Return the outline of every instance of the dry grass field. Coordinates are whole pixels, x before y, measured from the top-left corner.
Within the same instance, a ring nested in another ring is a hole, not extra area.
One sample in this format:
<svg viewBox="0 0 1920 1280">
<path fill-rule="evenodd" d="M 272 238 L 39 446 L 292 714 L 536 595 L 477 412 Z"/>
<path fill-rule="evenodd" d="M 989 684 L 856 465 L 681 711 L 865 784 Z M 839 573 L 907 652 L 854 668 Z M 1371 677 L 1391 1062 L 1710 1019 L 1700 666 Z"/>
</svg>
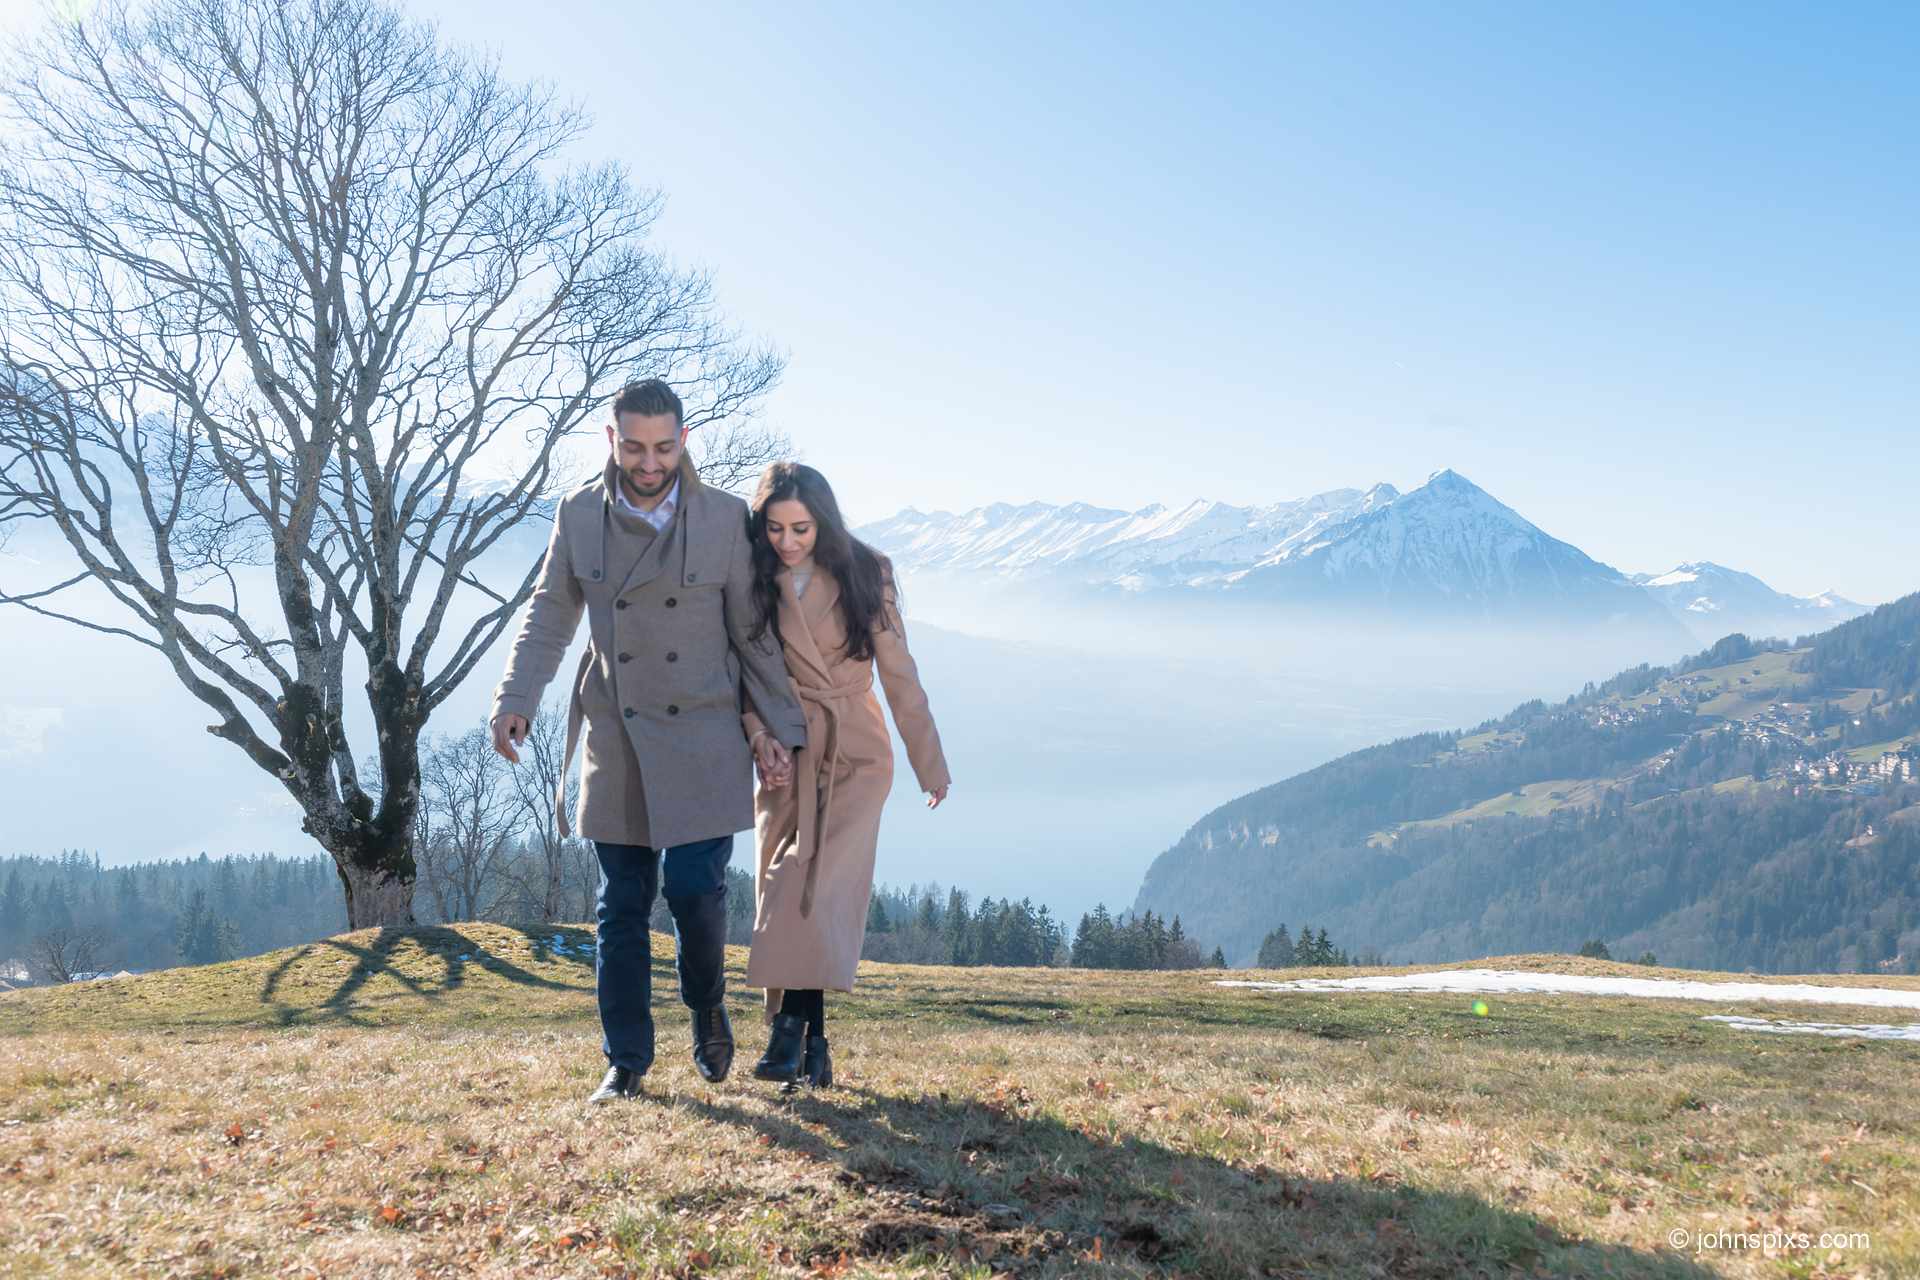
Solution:
<svg viewBox="0 0 1920 1280">
<path fill-rule="evenodd" d="M 663 1006 L 661 1054 L 643 1099 L 590 1111 L 581 1102 L 599 1075 L 588 930 L 467 926 L 351 934 L 260 958 L 0 998 L 0 1274 L 27 1276 L 770 1276 L 1643 1277 L 1920 1275 L 1920 1045 L 1752 1035 L 1700 1020 L 1703 1013 L 1885 1023 L 1888 1010 L 1560 997 L 1499 998 L 1479 1017 L 1469 997 L 1275 993 L 1215 987 L 1212 973 L 1134 974 L 867 966 L 859 993 L 829 1004 L 839 1088 L 784 1098 L 745 1072 L 765 1040 L 734 955 L 737 1072 L 716 1088 L 691 1070 L 684 1010 Z M 1500 966 L 1656 976 L 1663 971 L 1558 956 L 1499 960 Z M 671 942 L 656 937 L 657 990 L 671 992 Z"/>
</svg>

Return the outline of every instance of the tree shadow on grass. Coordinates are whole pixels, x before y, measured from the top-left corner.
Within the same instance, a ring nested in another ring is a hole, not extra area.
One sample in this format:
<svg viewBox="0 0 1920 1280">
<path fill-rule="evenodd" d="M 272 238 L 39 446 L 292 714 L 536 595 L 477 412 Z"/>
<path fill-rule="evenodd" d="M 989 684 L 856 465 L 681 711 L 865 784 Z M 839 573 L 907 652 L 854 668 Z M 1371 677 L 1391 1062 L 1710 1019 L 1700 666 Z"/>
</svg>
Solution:
<svg viewBox="0 0 1920 1280">
<path fill-rule="evenodd" d="M 763 1141 L 832 1166 L 854 1205 L 850 1224 L 811 1249 L 810 1261 L 848 1260 L 875 1264 L 976 1264 L 1021 1277 L 1115 1273 L 1223 1277 L 1495 1277 L 1543 1275 L 1701 1280 L 1714 1274 L 1679 1252 L 1642 1250 L 1572 1238 L 1534 1217 L 1466 1193 L 1425 1190 L 1365 1176 L 1308 1179 L 1183 1151 L 1130 1134 L 1086 1131 L 1036 1108 L 1017 1086 L 985 1100 L 931 1094 L 900 1096 L 859 1088 L 800 1094 L 772 1111 L 744 1108 L 715 1095 L 678 1095 L 669 1102 L 703 1119 L 751 1130 Z"/>
<path fill-rule="evenodd" d="M 365 946 L 335 936 L 300 948 L 269 970 L 257 1000 L 270 1007 L 279 1026 L 336 1023 L 362 1026 L 377 1025 L 382 1019 L 368 1017 L 358 999 L 365 986 L 377 979 L 389 979 L 425 1004 L 437 1002 L 466 984 L 471 966 L 512 984 L 579 995 L 583 986 L 546 977 L 475 943 L 456 929 L 442 925 L 380 929 Z M 551 925 L 506 927 L 525 938 L 535 961 L 562 958 L 585 970 L 585 994 L 592 995 L 593 935 L 589 930 Z M 293 967 L 324 947 L 352 956 L 356 963 L 323 1000 L 283 1001 L 279 991 Z M 399 953 L 406 951 L 410 964 L 399 963 Z"/>
</svg>

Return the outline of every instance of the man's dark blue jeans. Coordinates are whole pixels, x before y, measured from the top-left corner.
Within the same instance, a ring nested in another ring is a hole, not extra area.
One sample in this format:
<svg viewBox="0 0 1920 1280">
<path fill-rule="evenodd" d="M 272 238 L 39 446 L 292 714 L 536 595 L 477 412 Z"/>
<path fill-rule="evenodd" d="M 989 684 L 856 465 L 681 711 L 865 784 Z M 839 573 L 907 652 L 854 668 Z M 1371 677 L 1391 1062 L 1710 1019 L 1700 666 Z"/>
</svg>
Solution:
<svg viewBox="0 0 1920 1280">
<path fill-rule="evenodd" d="M 610 1065 L 645 1073 L 654 1059 L 654 1025 L 651 1010 L 651 953 L 649 926 L 662 857 L 656 848 L 594 842 L 602 873 L 597 909 L 596 983 L 604 1052 Z M 727 836 L 665 849 L 664 896 L 676 925 L 678 974 L 682 1001 L 693 1010 L 721 1004 L 725 992 L 726 874 L 734 838 Z"/>
</svg>

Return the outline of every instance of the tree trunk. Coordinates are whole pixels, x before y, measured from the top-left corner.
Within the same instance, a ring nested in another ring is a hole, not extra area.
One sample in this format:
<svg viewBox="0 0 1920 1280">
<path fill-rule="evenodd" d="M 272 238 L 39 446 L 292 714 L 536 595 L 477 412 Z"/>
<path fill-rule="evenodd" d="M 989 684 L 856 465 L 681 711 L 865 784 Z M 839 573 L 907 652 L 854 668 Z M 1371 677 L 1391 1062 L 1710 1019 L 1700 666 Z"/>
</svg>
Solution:
<svg viewBox="0 0 1920 1280">
<path fill-rule="evenodd" d="M 337 859 L 336 866 L 345 891 L 349 930 L 377 927 L 412 926 L 415 922 L 411 906 L 415 881 L 410 877 L 400 878 L 384 867 L 362 867 Z"/>
</svg>

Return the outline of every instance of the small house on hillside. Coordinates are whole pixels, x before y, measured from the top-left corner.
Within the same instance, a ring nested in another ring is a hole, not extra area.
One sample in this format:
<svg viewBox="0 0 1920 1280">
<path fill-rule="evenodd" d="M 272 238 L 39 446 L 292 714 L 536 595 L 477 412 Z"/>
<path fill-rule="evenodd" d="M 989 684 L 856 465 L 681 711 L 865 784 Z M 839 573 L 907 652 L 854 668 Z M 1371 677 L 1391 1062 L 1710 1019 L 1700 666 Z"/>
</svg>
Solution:
<svg viewBox="0 0 1920 1280">
<path fill-rule="evenodd" d="M 1920 778 L 1920 748 L 1909 743 L 1900 747 L 1884 752 L 1872 769 L 1873 774 L 1893 781 L 1914 781 Z"/>
</svg>

